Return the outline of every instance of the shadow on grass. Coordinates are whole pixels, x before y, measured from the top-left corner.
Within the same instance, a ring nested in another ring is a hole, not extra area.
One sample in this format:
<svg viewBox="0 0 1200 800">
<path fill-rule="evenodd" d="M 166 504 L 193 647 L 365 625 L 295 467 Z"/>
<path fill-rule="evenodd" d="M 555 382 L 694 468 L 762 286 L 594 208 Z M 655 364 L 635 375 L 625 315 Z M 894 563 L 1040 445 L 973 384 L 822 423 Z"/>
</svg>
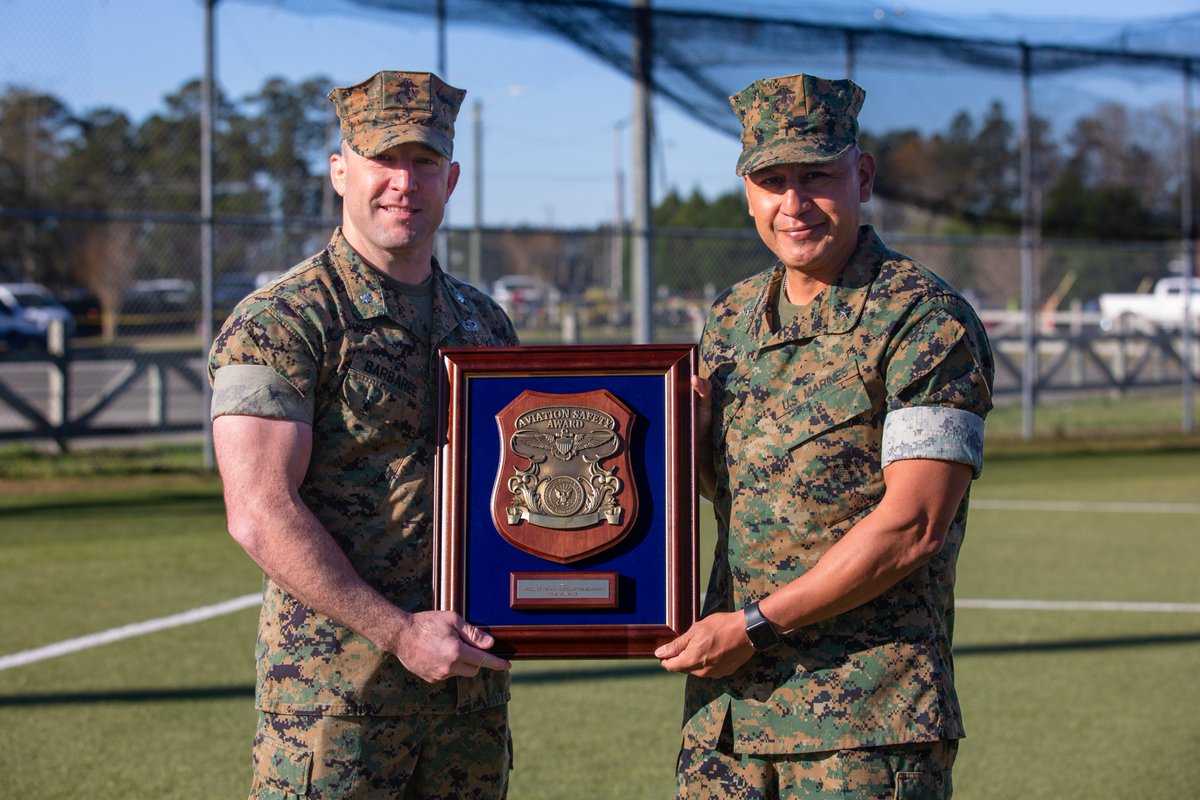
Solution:
<svg viewBox="0 0 1200 800">
<path fill-rule="evenodd" d="M 1166 634 L 1120 637 L 1113 637 L 1037 642 L 980 644 L 956 646 L 953 651 L 955 658 L 980 655 L 1033 654 L 1055 652 L 1086 651 L 1172 645 L 1184 645 L 1200 643 L 1200 632 L 1194 633 Z"/>
<path fill-rule="evenodd" d="M 219 700 L 234 698 L 253 699 L 254 686 L 244 685 L 166 689 L 126 690 L 0 695 L 0 707 L 30 707 L 61 706 L 95 703 L 134 703 Z M 1200 645 L 1200 632 L 1191 633 L 1020 643 L 1000 643 L 962 646 L 954 650 L 956 658 L 976 656 L 1036 654 L 1042 653 L 1118 649 L 1171 645 Z M 645 677 L 659 677 L 676 679 L 681 677 L 664 671 L 655 661 L 611 667 L 591 666 L 578 669 L 562 668 L 515 672 L 512 677 L 512 683 L 538 685 Z"/>
<path fill-rule="evenodd" d="M 0 707 L 48 706 L 103 703 L 136 703 L 207 700 L 219 700 L 233 698 L 254 699 L 254 689 L 253 685 L 185 688 L 66 692 L 14 695 L 0 695 Z"/>
<path fill-rule="evenodd" d="M 2 508 L 5 519 L 16 520 L 23 516 L 34 516 L 48 513 L 116 511 L 122 511 L 133 508 L 162 507 L 177 509 L 181 507 L 196 508 L 206 511 L 224 509 L 223 501 L 219 494 L 195 492 L 178 492 L 174 493 L 152 493 L 110 497 L 65 498 L 22 505 L 19 500 Z"/>
</svg>

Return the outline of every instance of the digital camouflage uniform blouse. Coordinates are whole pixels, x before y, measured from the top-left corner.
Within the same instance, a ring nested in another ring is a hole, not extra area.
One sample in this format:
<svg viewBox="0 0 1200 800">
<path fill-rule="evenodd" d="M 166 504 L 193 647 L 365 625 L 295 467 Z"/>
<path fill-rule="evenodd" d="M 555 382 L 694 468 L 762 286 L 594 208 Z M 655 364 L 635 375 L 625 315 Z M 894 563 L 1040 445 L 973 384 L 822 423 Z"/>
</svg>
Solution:
<svg viewBox="0 0 1200 800">
<path fill-rule="evenodd" d="M 338 230 L 325 250 L 241 302 L 217 336 L 209 360 L 214 379 L 213 415 L 234 414 L 289 419 L 313 425 L 312 461 L 298 493 L 346 554 L 359 574 L 398 607 L 414 612 L 432 608 L 432 538 L 438 347 L 445 345 L 511 345 L 518 341 L 509 319 L 488 297 L 433 266 L 432 331 L 422 330 L 412 306 L 355 253 Z M 309 608 L 267 578 L 259 626 L 256 697 L 258 709 L 281 713 L 400 714 L 426 710 L 474 710 L 508 701 L 508 672 L 482 670 L 478 676 L 427 684 L 367 640 Z"/>
<path fill-rule="evenodd" d="M 884 246 L 870 227 L 862 227 L 857 249 L 837 284 L 825 290 L 782 330 L 772 323 L 776 298 L 785 274 L 782 264 L 741 282 L 716 301 L 708 319 L 701 349 L 701 372 L 713 382 L 713 432 L 718 543 L 704 611 L 734 610 L 783 586 L 804 573 L 860 519 L 875 507 L 884 493 L 883 466 L 901 458 L 932 458 L 968 463 L 981 470 L 983 418 L 990 409 L 993 362 L 984 330 L 969 304 L 927 269 Z M 964 534 L 967 500 L 958 507 L 941 553 L 873 601 L 837 617 L 787 633 L 781 646 L 755 655 L 730 678 L 688 678 L 685 718 L 689 734 L 712 748 L 729 716 L 735 751 L 754 754 L 811 752 L 962 737 L 964 733 L 953 678 L 951 651 L 955 565 Z"/>
</svg>

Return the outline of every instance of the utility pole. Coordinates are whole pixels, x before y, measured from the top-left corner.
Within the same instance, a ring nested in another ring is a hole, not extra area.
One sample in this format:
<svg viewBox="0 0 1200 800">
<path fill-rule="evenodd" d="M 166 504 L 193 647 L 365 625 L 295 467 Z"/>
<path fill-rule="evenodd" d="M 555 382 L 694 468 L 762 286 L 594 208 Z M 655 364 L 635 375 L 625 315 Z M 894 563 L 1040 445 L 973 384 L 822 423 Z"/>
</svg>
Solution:
<svg viewBox="0 0 1200 800">
<path fill-rule="evenodd" d="M 468 281 L 474 286 L 482 289 L 482 239 L 483 217 L 483 141 L 482 102 L 477 99 L 472 106 L 472 113 L 474 156 L 474 205 L 473 224 L 469 240 Z"/>
<path fill-rule="evenodd" d="M 1184 433 L 1192 433 L 1195 427 L 1194 397 L 1196 384 L 1195 359 L 1196 337 L 1194 307 L 1196 300 L 1195 284 L 1200 278 L 1196 274 L 1196 228 L 1192 195 L 1193 191 L 1193 170 L 1195 162 L 1193 136 L 1194 119 L 1192 100 L 1192 86 L 1194 71 L 1194 61 L 1187 59 L 1183 67 L 1182 148 L 1181 154 L 1183 182 L 1181 190 L 1181 224 L 1183 268 L 1180 273 L 1185 277 L 1181 349 L 1182 379 L 1183 383 L 1181 428 Z"/>
<path fill-rule="evenodd" d="M 632 183 L 633 205 L 632 254 L 631 261 L 632 340 L 636 344 L 651 343 L 654 335 L 651 311 L 652 270 L 652 209 L 651 190 L 652 160 L 652 23 L 650 11 L 650 0 L 634 0 L 633 9 L 634 44 L 633 63 L 635 80 L 632 125 L 633 168 Z"/>
<path fill-rule="evenodd" d="M 449 81 L 447 62 L 447 16 L 445 0 L 437 0 L 436 8 L 437 30 L 437 75 L 444 80 Z M 444 270 L 450 271 L 449 227 L 450 221 L 450 209 L 448 203 L 443 213 L 443 219 L 435 236 L 435 248 L 437 261 Z"/>
<path fill-rule="evenodd" d="M 201 318 L 199 327 L 202 363 L 207 364 L 209 349 L 213 340 L 214 195 L 214 150 L 213 133 L 215 121 L 215 8 L 218 0 L 205 0 L 204 13 L 204 75 L 201 87 L 200 151 L 201 210 L 200 214 L 201 258 Z M 215 468 L 211 418 L 207 411 L 211 403 L 211 387 L 206 379 L 203 385 L 203 466 L 207 471 Z"/>
<path fill-rule="evenodd" d="M 1023 134 L 1021 144 L 1021 179 L 1023 202 L 1021 245 L 1021 301 L 1024 318 L 1023 332 L 1022 407 L 1022 438 L 1028 442 L 1034 435 L 1034 409 L 1039 368 L 1038 364 L 1035 295 L 1035 266 L 1036 244 L 1039 222 L 1033 183 L 1035 152 L 1033 139 L 1035 126 L 1033 121 L 1031 49 L 1028 45 L 1022 44 Z"/>
<path fill-rule="evenodd" d="M 476 99 L 472 107 L 473 146 L 474 166 L 473 184 L 474 188 L 473 207 L 473 222 L 469 237 L 468 268 L 468 282 L 479 288 L 484 288 L 482 261 L 484 174 L 484 131 L 483 114 L 485 105 L 490 106 L 502 95 L 498 93 L 483 99 Z M 507 87 L 501 94 L 508 97 L 521 97 L 525 91 L 525 86 L 515 84 Z"/>
<path fill-rule="evenodd" d="M 610 321 L 615 327 L 619 322 L 620 316 L 619 312 L 624 286 L 624 239 L 626 231 L 624 189 L 625 177 L 623 167 L 622 133 L 629 120 L 620 120 L 613 125 L 614 166 L 614 188 L 615 194 L 614 219 L 611 239 L 610 282 Z"/>
</svg>

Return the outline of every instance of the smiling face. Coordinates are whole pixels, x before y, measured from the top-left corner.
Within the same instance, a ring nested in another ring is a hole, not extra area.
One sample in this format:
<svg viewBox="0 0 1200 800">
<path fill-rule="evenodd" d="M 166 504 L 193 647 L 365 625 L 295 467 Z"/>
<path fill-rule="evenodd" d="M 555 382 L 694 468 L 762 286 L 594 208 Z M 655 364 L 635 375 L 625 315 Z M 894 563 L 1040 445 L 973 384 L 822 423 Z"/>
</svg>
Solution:
<svg viewBox="0 0 1200 800">
<path fill-rule="evenodd" d="M 875 168 L 874 158 L 855 149 L 833 162 L 814 164 L 786 163 L 764 168 L 744 176 L 749 212 L 763 241 L 789 270 L 789 286 L 792 272 L 796 272 L 825 284 L 832 283 L 840 274 L 856 247 L 861 216 L 861 204 L 870 198 Z"/>
<path fill-rule="evenodd" d="M 458 180 L 460 167 L 421 143 L 403 143 L 369 158 L 362 156 L 343 143 L 339 152 L 331 156 L 331 179 L 333 187 L 343 199 L 343 233 L 351 247 L 371 265 L 407 282 L 419 282 L 429 273 L 435 234 L 443 218 L 445 205 Z"/>
</svg>

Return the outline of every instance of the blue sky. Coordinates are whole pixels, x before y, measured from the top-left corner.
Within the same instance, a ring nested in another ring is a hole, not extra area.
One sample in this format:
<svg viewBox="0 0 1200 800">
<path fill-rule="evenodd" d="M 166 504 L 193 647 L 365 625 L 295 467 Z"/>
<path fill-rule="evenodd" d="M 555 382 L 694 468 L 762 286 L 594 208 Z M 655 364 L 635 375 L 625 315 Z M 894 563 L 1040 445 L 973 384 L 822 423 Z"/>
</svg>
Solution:
<svg viewBox="0 0 1200 800">
<path fill-rule="evenodd" d="M 630 148 L 622 123 L 629 117 L 632 100 L 630 82 L 607 66 L 556 41 L 532 35 L 453 24 L 448 33 L 447 78 L 485 104 L 484 221 L 489 225 L 591 226 L 614 217 L 617 151 L 627 161 Z M 0 84 L 30 87 L 57 95 L 77 111 L 112 105 L 139 119 L 161 106 L 161 99 L 202 70 L 202 5 L 196 0 L 0 0 L 0 18 L 5 19 L 5 45 L 0 54 Z M 269 5 L 224 0 L 217 7 L 218 77 L 225 92 L 236 98 L 251 93 L 273 74 L 295 80 L 326 73 L 338 84 L 353 84 L 380 69 L 436 69 L 436 32 L 430 19 L 402 16 L 385 22 L 324 15 L 297 15 Z M 673 186 L 686 193 L 697 187 L 708 196 L 739 187 L 733 171 L 739 144 L 733 137 L 699 126 L 667 103 L 659 103 L 656 195 Z M 996 95 L 1015 111 L 1019 88 L 1012 81 L 974 89 L 964 96 L 923 107 L 901 102 L 914 76 L 901 74 L 862 79 L 869 93 L 862 124 L 873 131 L 914 124 L 938 130 L 962 106 L 981 108 Z M 907 10 L 978 18 L 983 31 L 989 15 L 1078 20 L 1079 0 L 911 0 Z M 1086 4 L 1089 19 L 1141 19 L 1197 11 L 1195 0 L 1092 0 Z M 458 154 L 465 177 L 451 203 L 451 225 L 466 225 L 472 218 L 474 171 L 468 109 L 459 119 Z M 1051 83 L 1040 89 L 1042 102 L 1086 98 L 1087 87 Z M 923 86 L 934 85 L 945 76 L 918 76 Z M 898 3 L 880 3 L 882 13 L 896 13 Z"/>
</svg>

